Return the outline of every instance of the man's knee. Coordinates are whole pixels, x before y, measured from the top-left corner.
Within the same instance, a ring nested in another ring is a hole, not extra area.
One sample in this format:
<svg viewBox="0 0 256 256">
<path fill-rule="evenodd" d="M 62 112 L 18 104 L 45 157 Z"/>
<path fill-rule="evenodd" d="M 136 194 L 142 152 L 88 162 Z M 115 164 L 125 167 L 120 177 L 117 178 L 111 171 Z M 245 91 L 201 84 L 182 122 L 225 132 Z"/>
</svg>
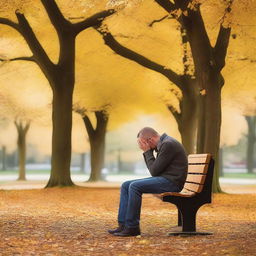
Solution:
<svg viewBox="0 0 256 256">
<path fill-rule="evenodd" d="M 132 190 L 136 192 L 141 192 L 140 185 L 140 183 L 136 181 L 134 181 L 130 183 L 129 190 Z"/>
<path fill-rule="evenodd" d="M 121 189 L 128 190 L 131 183 L 131 181 L 126 181 L 122 183 L 121 188 Z"/>
</svg>

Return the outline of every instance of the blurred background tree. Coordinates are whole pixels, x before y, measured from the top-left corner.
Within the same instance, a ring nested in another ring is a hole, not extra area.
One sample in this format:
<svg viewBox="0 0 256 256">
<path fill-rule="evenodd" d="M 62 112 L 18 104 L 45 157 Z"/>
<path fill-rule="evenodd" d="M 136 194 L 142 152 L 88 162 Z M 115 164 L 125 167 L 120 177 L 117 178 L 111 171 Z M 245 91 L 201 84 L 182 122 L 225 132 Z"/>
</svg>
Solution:
<svg viewBox="0 0 256 256">
<path fill-rule="evenodd" d="M 108 117 L 106 140 L 106 161 L 103 165 L 104 150 L 101 150 L 100 157 L 96 157 L 98 173 L 112 161 L 115 169 L 126 168 L 128 161 L 138 162 L 141 158 L 136 143 L 136 132 L 143 126 L 154 126 L 161 132 L 166 132 L 175 137 L 182 140 L 189 152 L 197 152 L 197 141 L 204 141 L 208 146 L 201 151 L 214 152 L 219 142 L 220 108 L 220 91 L 222 95 L 222 113 L 221 142 L 224 152 L 224 163 L 226 158 L 225 152 L 230 145 L 235 145 L 245 132 L 245 123 L 236 116 L 245 114 L 244 109 L 255 101 L 255 46 L 255 18 L 252 14 L 255 9 L 255 3 L 249 0 L 236 2 L 228 1 L 183 1 L 176 1 L 148 1 L 132 0 L 128 2 L 120 1 L 76 1 L 57 1 L 60 12 L 65 18 L 59 18 L 69 24 L 83 24 L 87 17 L 98 18 L 93 14 L 114 8 L 118 13 L 110 16 L 104 21 L 97 19 L 97 30 L 90 28 L 76 38 L 76 55 L 72 53 L 69 60 L 65 60 L 67 65 L 71 65 L 71 73 L 62 70 L 59 61 L 61 51 L 65 57 L 64 48 L 60 48 L 63 34 L 71 32 L 58 32 L 49 20 L 42 2 L 20 1 L 5 1 L 0 11 L 1 22 L 16 27 L 18 23 L 14 10 L 19 7 L 18 17 L 24 21 L 25 16 L 49 61 L 59 69 L 58 75 L 48 76 L 31 61 L 7 61 L 11 60 L 31 60 L 31 53 L 26 43 L 19 34 L 7 26 L 1 25 L 0 52 L 1 65 L 0 70 L 0 93 L 16 95 L 17 106 L 27 103 L 24 94 L 34 97 L 34 104 L 38 104 L 47 98 L 47 104 L 41 107 L 44 109 L 51 104 L 51 92 L 48 81 L 52 79 L 57 83 L 63 82 L 61 86 L 67 88 L 65 75 L 72 77 L 75 84 L 73 100 L 69 89 L 68 102 L 87 110 L 91 125 L 95 131 L 96 119 L 91 112 L 102 111 L 102 106 L 110 105 L 106 112 Z M 68 129 L 70 136 L 59 133 L 59 143 L 64 151 L 60 150 L 58 161 L 62 166 L 57 167 L 59 180 L 56 184 L 61 185 L 68 175 L 67 184 L 72 185 L 70 177 L 71 141 L 71 128 L 72 120 L 69 113 L 68 126 L 63 123 L 58 127 Z M 29 142 L 37 145 L 41 152 L 50 154 L 51 125 L 49 110 L 40 123 L 32 121 L 28 137 Z M 73 126 L 72 137 L 73 151 L 80 160 L 89 152 L 88 141 L 91 142 L 90 136 L 86 135 L 83 121 L 79 115 L 73 113 Z M 115 54 L 111 48 L 103 45 L 102 37 L 122 49 L 123 57 Z M 220 43 L 226 63 L 225 69 L 222 57 L 221 71 L 217 67 L 219 55 L 215 50 Z M 198 47 L 195 43 L 201 40 L 200 33 L 193 33 L 194 29 L 204 30 L 205 47 Z M 63 110 L 57 115 L 61 120 L 65 113 L 66 100 L 57 105 Z M 199 98 L 208 98 L 214 102 L 205 103 L 208 109 L 202 108 Z M 201 24 L 191 28 L 186 28 L 194 18 Z M 201 48 L 211 53 L 205 60 L 202 56 Z M 22 84 L 21 90 L 12 89 L 12 84 Z M 37 133 L 42 133 L 45 139 L 39 142 Z M 221 39 L 224 34 L 231 38 L 228 42 Z M 199 116 L 203 119 L 206 112 L 206 123 L 201 120 L 198 124 Z M 235 119 L 239 119 L 239 126 L 234 127 Z M 208 137 L 199 140 L 195 134 Z M 38 96 L 46 90 L 47 97 Z M 215 88 L 218 92 L 213 98 L 209 92 L 215 93 Z M 212 85 L 211 79 L 215 80 L 218 86 Z M 215 182 L 218 185 L 218 175 L 216 171 Z M 171 12 L 166 13 L 166 8 L 172 8 Z M 203 126 L 203 130 L 199 131 L 199 124 Z M 191 135 L 186 137 L 184 129 Z M 229 43 L 227 57 L 225 50 Z M 199 115 L 198 109 L 205 110 Z M 225 76 L 225 87 L 220 86 L 224 81 Z M 101 138 L 101 144 L 105 139 L 105 135 Z M 63 95 L 52 89 L 53 93 Z M 207 132 L 213 131 L 214 137 Z M 215 60 L 213 67 L 210 60 Z M 206 80 L 200 79 L 205 74 Z M 215 192 L 220 189 L 215 185 Z M 213 92 L 209 86 L 215 87 Z M 99 28 L 100 22 L 104 26 Z M 193 101 L 194 95 L 198 99 Z M 211 111 L 218 111 L 216 115 Z M 170 111 L 174 114 L 171 118 Z M 63 139 L 70 142 L 64 143 Z M 42 1 L 47 5 L 48 1 Z M 212 100 L 216 96 L 218 100 Z"/>
</svg>

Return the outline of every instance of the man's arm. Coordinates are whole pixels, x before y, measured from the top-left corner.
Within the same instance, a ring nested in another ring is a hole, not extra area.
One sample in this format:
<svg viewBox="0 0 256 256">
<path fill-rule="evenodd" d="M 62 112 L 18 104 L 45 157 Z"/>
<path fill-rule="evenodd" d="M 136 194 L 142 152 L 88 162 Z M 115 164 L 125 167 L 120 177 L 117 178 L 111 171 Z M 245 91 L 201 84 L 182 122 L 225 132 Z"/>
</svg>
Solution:
<svg viewBox="0 0 256 256">
<path fill-rule="evenodd" d="M 161 174 L 172 161 L 174 157 L 176 152 L 174 147 L 172 147 L 171 143 L 166 142 L 164 143 L 163 143 L 161 147 L 157 158 L 155 158 L 153 154 L 153 150 L 149 150 L 143 153 L 144 158 L 147 166 L 152 176 L 157 176 Z"/>
</svg>

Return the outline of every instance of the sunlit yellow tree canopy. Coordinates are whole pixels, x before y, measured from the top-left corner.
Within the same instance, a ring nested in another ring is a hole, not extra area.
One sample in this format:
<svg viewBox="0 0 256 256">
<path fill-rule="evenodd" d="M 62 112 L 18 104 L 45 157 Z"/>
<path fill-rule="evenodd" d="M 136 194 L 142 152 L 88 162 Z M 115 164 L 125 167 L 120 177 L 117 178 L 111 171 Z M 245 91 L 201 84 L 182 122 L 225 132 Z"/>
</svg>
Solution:
<svg viewBox="0 0 256 256">
<path fill-rule="evenodd" d="M 209 152 L 217 157 L 219 145 L 235 144 L 245 130 L 245 124 L 234 128 L 234 122 L 240 122 L 238 115 L 255 113 L 255 87 L 256 77 L 255 72 L 256 4 L 254 0 L 234 1 L 193 0 L 189 1 L 149 0 L 115 0 L 101 1 L 41 0 L 11 1 L 1 1 L 0 18 L 0 88 L 2 117 L 13 121 L 17 118 L 31 120 L 31 133 L 29 141 L 42 146 L 47 152 L 52 151 L 52 171 L 48 186 L 63 185 L 72 185 L 70 174 L 71 140 L 73 136 L 73 150 L 77 152 L 88 151 L 88 143 L 93 153 L 93 148 L 101 148 L 102 152 L 94 155 L 97 160 L 104 152 L 106 131 L 114 132 L 125 124 L 139 119 L 141 115 L 151 115 L 155 117 L 155 125 L 161 132 L 168 131 L 181 140 L 189 153 Z M 87 116 L 95 130 L 90 135 L 101 134 L 97 125 L 97 113 L 100 112 L 107 116 L 107 121 L 101 131 L 102 142 L 93 142 L 93 136 L 87 136 L 88 129 L 83 122 Z M 32 135 L 40 131 L 47 139 L 42 142 Z M 99 172 L 104 162 L 102 157 L 102 163 L 95 163 Z M 132 139 L 128 138 L 122 142 L 128 145 Z M 73 111 L 73 134 L 71 137 Z"/>
<path fill-rule="evenodd" d="M 255 255 L 256 127 L 256 0 L 0 0 L 0 227 L 0 255 L 224 255 Z M 110 229 L 113 224 L 118 228 Z"/>
</svg>

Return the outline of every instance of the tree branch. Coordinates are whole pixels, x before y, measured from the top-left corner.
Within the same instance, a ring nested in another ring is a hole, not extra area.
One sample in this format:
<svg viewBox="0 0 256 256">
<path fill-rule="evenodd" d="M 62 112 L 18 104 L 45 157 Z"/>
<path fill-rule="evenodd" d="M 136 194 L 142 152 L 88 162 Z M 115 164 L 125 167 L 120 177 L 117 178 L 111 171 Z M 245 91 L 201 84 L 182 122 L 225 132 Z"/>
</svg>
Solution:
<svg viewBox="0 0 256 256">
<path fill-rule="evenodd" d="M 6 18 L 1 18 L 0 16 L 0 24 L 7 25 L 13 28 L 19 32 L 20 32 L 19 24 L 12 21 Z"/>
<path fill-rule="evenodd" d="M 25 125 L 24 129 L 25 135 L 27 133 L 30 127 L 30 121 L 27 121 Z"/>
<path fill-rule="evenodd" d="M 169 13 L 175 9 L 175 5 L 168 0 L 155 0 L 155 2 L 156 2 L 164 9 Z"/>
<path fill-rule="evenodd" d="M 88 18 L 87 18 L 83 21 L 73 24 L 72 23 L 73 28 L 74 26 L 75 34 L 77 34 L 86 29 L 90 27 L 97 26 L 101 24 L 102 22 L 106 17 L 110 16 L 116 12 L 114 9 L 109 9 L 95 14 Z"/>
<path fill-rule="evenodd" d="M 72 109 L 73 111 L 81 115 L 82 117 L 86 115 L 87 109 L 86 110 L 83 106 L 82 108 L 77 102 L 77 104 L 73 104 Z"/>
<path fill-rule="evenodd" d="M 223 24 L 225 21 L 226 16 L 231 13 L 231 7 L 233 3 L 233 0 L 230 0 L 228 5 L 225 11 L 223 18 L 222 18 L 219 31 L 215 46 L 214 45 L 215 62 L 218 70 L 221 71 L 222 69 L 225 65 L 225 60 L 229 43 L 229 41 L 231 33 L 231 27 L 224 27 Z"/>
<path fill-rule="evenodd" d="M 16 119 L 14 122 L 14 123 L 18 132 L 19 134 L 21 129 L 20 126 L 20 125 Z"/>
<path fill-rule="evenodd" d="M 183 52 L 183 56 L 182 61 L 184 69 L 184 74 L 187 75 L 189 74 L 189 67 L 190 67 L 188 62 L 189 58 L 188 49 L 187 44 L 188 46 L 188 40 L 186 31 L 181 24 L 180 29 L 180 31 L 182 44 Z"/>
<path fill-rule="evenodd" d="M 225 65 L 225 60 L 227 52 L 227 48 L 228 48 L 231 31 L 231 29 L 230 27 L 226 28 L 221 25 L 220 28 L 216 43 L 214 48 L 215 60 L 216 65 L 218 70 L 221 71 L 222 69 Z"/>
<path fill-rule="evenodd" d="M 247 57 L 243 57 L 245 58 L 240 58 L 236 60 L 241 61 L 248 61 L 252 63 L 256 62 L 256 59 L 251 59 Z"/>
<path fill-rule="evenodd" d="M 20 121 L 19 119 L 19 122 L 16 118 L 14 121 L 14 123 L 17 129 L 18 133 L 22 133 L 26 134 L 28 132 L 30 125 L 30 121 L 24 121 L 24 124 L 21 119 Z"/>
<path fill-rule="evenodd" d="M 171 105 L 167 105 L 168 110 L 171 112 L 177 122 L 178 123 L 179 123 L 181 118 L 181 114 L 178 112 L 176 108 L 175 108 Z"/>
<path fill-rule="evenodd" d="M 173 88 L 171 88 L 170 90 L 171 94 L 172 92 L 173 94 L 177 99 L 179 102 L 182 100 L 182 96 L 180 95 L 179 91 Z"/>
<path fill-rule="evenodd" d="M 49 70 L 53 70 L 55 66 L 51 61 L 47 55 L 45 51 L 38 40 L 30 25 L 24 15 L 25 14 L 20 13 L 16 11 L 16 15 L 18 19 L 19 23 L 20 31 L 32 52 L 34 57 L 33 57 L 36 61 L 40 67 L 42 71 L 46 76 L 47 77 L 49 77 L 49 73 L 48 75 Z"/>
<path fill-rule="evenodd" d="M 96 132 L 101 128 L 104 126 L 106 127 L 106 125 L 108 121 L 109 117 L 108 113 L 104 110 L 99 110 L 101 111 L 95 111 L 95 114 L 97 122 L 96 128 Z"/>
<path fill-rule="evenodd" d="M 180 88 L 182 87 L 182 84 L 181 77 L 170 69 L 166 68 L 166 67 L 154 62 L 143 56 L 125 47 L 118 42 L 116 40 L 111 33 L 107 30 L 103 30 L 102 27 L 94 27 L 102 36 L 103 39 L 106 45 L 108 45 L 113 51 L 119 55 L 131 60 L 151 70 L 155 71 L 164 75 L 165 76 L 172 82 Z M 106 26 L 105 24 L 105 28 L 107 28 Z"/>
<path fill-rule="evenodd" d="M 65 18 L 57 5 L 55 0 L 41 0 L 42 3 L 46 11 L 51 22 L 55 28 L 58 34 L 66 30 L 64 29 L 71 26 L 71 22 L 66 19 Z"/>
<path fill-rule="evenodd" d="M 8 25 L 9 26 L 17 30 L 23 37 L 24 38 L 33 54 L 33 57 L 19 57 L 11 59 L 12 60 L 20 60 L 33 61 L 37 63 L 48 79 L 49 77 L 49 70 L 54 70 L 55 65 L 53 64 L 49 58 L 38 40 L 29 23 L 25 17 L 24 14 L 21 13 L 16 10 L 15 14 L 16 14 L 18 20 L 18 24 L 8 19 L 4 18 L 0 18 L 0 24 Z M 1 61 L 5 61 L 7 60 L 1 59 L 0 58 Z"/>
<path fill-rule="evenodd" d="M 87 131 L 89 138 L 93 137 L 95 132 L 95 131 L 89 118 L 87 115 L 85 115 L 82 117 Z"/>
<path fill-rule="evenodd" d="M 28 57 L 30 56 L 26 56 L 22 57 L 15 57 L 17 58 L 6 59 L 0 58 L 0 61 L 6 62 L 11 61 L 15 61 L 19 60 L 30 61 L 36 62 L 35 58 L 32 56 Z"/>
<path fill-rule="evenodd" d="M 148 26 L 151 27 L 155 24 L 153 23 L 157 23 L 162 21 L 167 18 L 168 18 L 169 15 L 166 15 L 162 17 L 162 18 L 154 20 L 151 22 L 150 22 Z"/>
</svg>

